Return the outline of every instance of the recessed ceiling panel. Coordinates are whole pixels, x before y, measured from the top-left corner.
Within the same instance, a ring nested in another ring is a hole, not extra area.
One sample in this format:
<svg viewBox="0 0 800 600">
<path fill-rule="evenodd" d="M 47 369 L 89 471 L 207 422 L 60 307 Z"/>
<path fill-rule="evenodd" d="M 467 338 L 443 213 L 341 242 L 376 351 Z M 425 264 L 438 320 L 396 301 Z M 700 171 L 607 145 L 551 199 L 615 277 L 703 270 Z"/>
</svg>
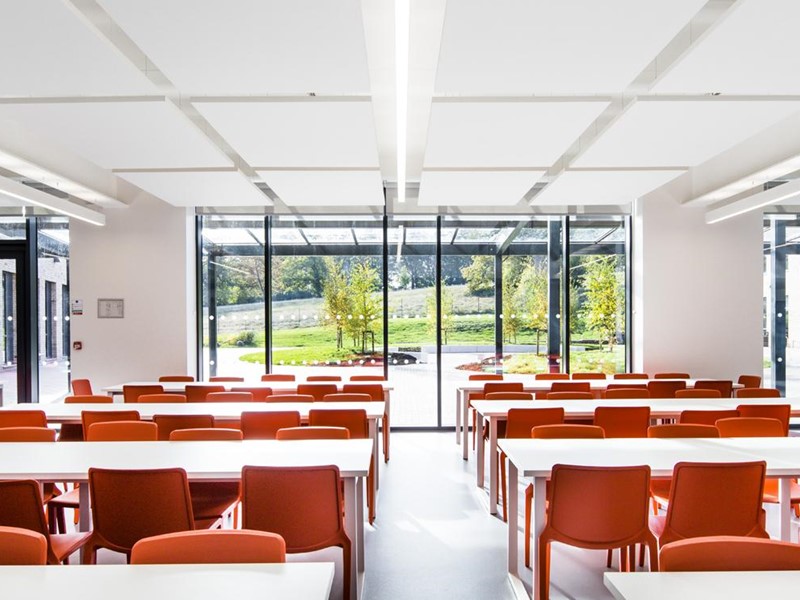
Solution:
<svg viewBox="0 0 800 600">
<path fill-rule="evenodd" d="M 671 0 L 667 2 L 643 2 L 639 0 L 503 0 L 458 0 L 447 3 L 435 89 L 437 93 L 486 94 L 577 93 L 600 93 L 619 92 L 626 88 L 698 11 L 706 0 Z"/>
<path fill-rule="evenodd" d="M 728 16 L 656 85 L 653 91 L 661 93 L 783 94 L 800 94 L 800 53 L 797 48 L 797 32 L 800 21 L 800 3 L 795 0 L 741 0 Z"/>
<path fill-rule="evenodd" d="M 229 95 L 283 93 L 369 93 L 369 81 L 363 24 L 359 0 L 169 0 L 99 0 L 125 31 L 183 93 L 194 95 Z"/>
<path fill-rule="evenodd" d="M 202 102 L 196 104 L 199 111 L 211 124 L 252 167 L 353 167 L 370 168 L 378 166 L 377 144 L 370 102 Z"/>
<path fill-rule="evenodd" d="M 60 0 L 0 0 L 0 96 L 70 96 L 152 94 L 156 89 L 143 74 L 104 40 Z"/>
<path fill-rule="evenodd" d="M 419 206 L 509 206 L 516 205 L 544 172 L 540 171 L 502 171 L 452 172 L 425 171 L 422 175 L 419 193 Z"/>
<path fill-rule="evenodd" d="M 462 168 L 477 167 L 548 167 L 564 152 L 607 106 L 606 102 L 435 102 L 432 107 L 425 160 L 425 168 L 450 167 Z"/>
<path fill-rule="evenodd" d="M 264 206 L 272 202 L 239 172 L 159 172 L 122 173 L 118 175 L 174 206 Z"/>
<path fill-rule="evenodd" d="M 77 102 L 42 104 L 0 104 L 0 121 L 7 119 L 18 122 L 21 126 L 105 168 L 157 168 L 224 167 L 231 166 L 231 161 L 215 147 L 174 107 L 163 101 L 143 102 Z"/>
<path fill-rule="evenodd" d="M 748 138 L 767 127 L 800 110 L 800 101 L 738 101 L 708 100 L 704 101 L 641 101 L 634 105 L 595 142 L 573 165 L 577 167 L 605 167 L 694 166 Z"/>
<path fill-rule="evenodd" d="M 339 206 L 384 206 L 384 199 L 382 178 L 379 171 L 374 171 L 265 171 L 260 173 L 265 181 L 284 203 L 290 206 L 328 207 Z"/>
<path fill-rule="evenodd" d="M 562 174 L 534 198 L 533 205 L 579 206 L 584 205 L 625 205 L 684 173 L 680 170 L 669 170 L 665 171 L 568 171 Z"/>
</svg>

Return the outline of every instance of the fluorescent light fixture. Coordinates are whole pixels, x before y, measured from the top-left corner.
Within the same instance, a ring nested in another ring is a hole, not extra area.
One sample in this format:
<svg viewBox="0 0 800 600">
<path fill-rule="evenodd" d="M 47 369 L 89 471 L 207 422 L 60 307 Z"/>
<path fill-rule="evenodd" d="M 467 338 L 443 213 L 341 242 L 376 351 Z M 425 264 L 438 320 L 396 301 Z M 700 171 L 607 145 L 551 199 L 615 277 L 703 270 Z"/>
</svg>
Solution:
<svg viewBox="0 0 800 600">
<path fill-rule="evenodd" d="M 80 220 L 91 224 L 100 226 L 105 225 L 105 217 L 102 213 L 73 203 L 69 201 L 31 187 L 5 177 L 0 177 L 0 194 L 21 202 L 25 205 L 34 205 L 50 210 L 59 214 Z"/>
<path fill-rule="evenodd" d="M 755 172 L 723 186 L 710 191 L 689 202 L 715 202 L 726 199 L 754 188 L 762 185 L 767 182 L 800 169 L 800 154 Z"/>
<path fill-rule="evenodd" d="M 407 139 L 407 106 L 408 84 L 409 54 L 409 17 L 410 7 L 409 0 L 395 0 L 395 52 L 396 86 L 397 170 L 397 198 L 399 203 L 404 203 L 406 194 L 406 161 Z"/>
<path fill-rule="evenodd" d="M 795 180 L 746 197 L 725 206 L 707 211 L 705 220 L 707 224 L 712 224 L 756 210 L 800 196 L 800 180 Z"/>
</svg>

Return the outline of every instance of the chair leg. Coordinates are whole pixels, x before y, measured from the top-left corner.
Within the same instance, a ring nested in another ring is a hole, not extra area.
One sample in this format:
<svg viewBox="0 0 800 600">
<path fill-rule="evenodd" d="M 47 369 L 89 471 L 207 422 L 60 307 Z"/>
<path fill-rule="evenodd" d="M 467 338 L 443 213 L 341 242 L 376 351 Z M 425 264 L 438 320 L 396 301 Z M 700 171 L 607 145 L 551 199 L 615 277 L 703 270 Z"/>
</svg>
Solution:
<svg viewBox="0 0 800 600">
<path fill-rule="evenodd" d="M 533 486 L 529 484 L 525 491 L 525 515 L 524 532 L 525 566 L 530 568 L 531 564 L 531 549 L 530 545 L 531 531 L 531 519 L 533 495 Z"/>
<path fill-rule="evenodd" d="M 628 548 L 628 555 L 629 553 L 628 559 L 630 570 L 636 572 L 636 544 L 631 544 Z"/>
<path fill-rule="evenodd" d="M 506 489 L 506 466 L 505 462 L 506 456 L 503 452 L 499 452 L 498 458 L 500 470 L 500 485 L 499 490 L 502 495 L 502 513 L 504 522 L 508 522 L 507 507 L 507 494 L 511 492 Z"/>
<path fill-rule="evenodd" d="M 655 572 L 659 571 L 658 545 L 656 540 L 652 539 L 647 542 L 648 549 L 649 551 L 650 569 L 651 572 Z M 641 544 L 642 548 L 644 548 L 644 544 Z"/>
<path fill-rule="evenodd" d="M 619 570 L 621 572 L 628 572 L 630 569 L 628 562 L 628 555 L 626 547 L 622 547 L 618 550 L 620 551 Z"/>
<path fill-rule="evenodd" d="M 612 567 L 613 555 L 613 549 L 608 549 L 607 552 L 607 568 L 611 568 Z"/>
<path fill-rule="evenodd" d="M 374 463 L 371 461 L 367 479 L 367 494 L 368 516 L 368 521 L 371 526 L 373 524 L 376 517 L 376 513 L 374 489 L 373 480 L 374 482 Z"/>
<path fill-rule="evenodd" d="M 644 544 L 640 544 L 639 565 L 639 567 L 643 568 L 644 566 Z"/>
<path fill-rule="evenodd" d="M 550 544 L 548 540 L 540 539 L 538 542 L 538 548 L 539 554 L 538 558 L 539 566 L 539 576 L 540 600 L 549 600 L 550 558 Z"/>
<path fill-rule="evenodd" d="M 475 451 L 476 449 L 476 442 L 477 420 L 476 411 L 473 407 L 471 410 L 472 420 L 472 450 Z"/>
<path fill-rule="evenodd" d="M 351 581 L 351 544 L 349 539 L 342 542 L 343 558 L 343 596 L 344 600 L 349 600 L 351 587 L 353 585 L 357 585 L 357 582 Z"/>
<path fill-rule="evenodd" d="M 383 432 L 383 446 L 384 462 L 388 464 L 389 458 L 389 451 L 390 429 L 389 413 L 384 413 L 383 418 L 383 422 L 382 426 Z"/>
</svg>

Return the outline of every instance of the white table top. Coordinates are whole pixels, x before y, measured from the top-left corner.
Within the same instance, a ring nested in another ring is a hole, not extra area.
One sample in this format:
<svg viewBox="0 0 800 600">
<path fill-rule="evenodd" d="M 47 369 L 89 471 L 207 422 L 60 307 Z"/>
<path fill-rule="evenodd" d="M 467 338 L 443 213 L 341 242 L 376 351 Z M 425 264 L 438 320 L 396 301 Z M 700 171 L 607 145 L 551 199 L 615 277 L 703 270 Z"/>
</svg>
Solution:
<svg viewBox="0 0 800 600">
<path fill-rule="evenodd" d="M 647 379 L 625 380 L 614 379 L 610 378 L 597 380 L 536 380 L 529 377 L 521 377 L 513 378 L 507 376 L 501 381 L 465 381 L 458 384 L 457 389 L 464 392 L 471 392 L 482 391 L 486 383 L 496 383 L 523 382 L 525 391 L 549 391 L 553 383 L 589 383 L 592 390 L 604 390 L 609 384 L 638 386 L 645 385 L 651 381 L 656 381 L 660 382 L 669 381 L 685 381 L 687 388 L 692 388 L 699 379 Z M 734 383 L 732 388 L 737 389 L 743 387 L 741 384 Z"/>
<path fill-rule="evenodd" d="M 334 563 L 286 563 L 280 564 L 128 565 L 0 566 L 0 581 L 7 598 L 17 600 L 37 600 L 57 597 L 66 600 L 104 600 L 112 597 L 116 600 L 140 600 L 144 598 L 161 599 L 165 598 L 203 600 L 216 600 L 220 598 L 268 598 L 278 600 L 325 600 L 329 597 L 334 573 Z"/>
<path fill-rule="evenodd" d="M 800 571 L 742 571 L 738 572 L 663 572 L 604 573 L 604 583 L 617 600 L 673 600 L 677 598 L 684 600 L 751 600 L 755 598 L 780 598 L 791 597 L 800 587 Z"/>
<path fill-rule="evenodd" d="M 370 385 L 381 384 L 385 392 L 394 389 L 386 382 L 346 382 L 321 382 L 287 381 L 265 382 L 258 381 L 232 382 L 169 382 L 147 381 L 132 381 L 116 384 L 101 389 L 104 393 L 122 394 L 124 385 L 161 385 L 166 393 L 184 393 L 186 385 L 199 386 L 222 386 L 227 390 L 240 387 L 259 388 L 269 388 L 276 392 L 294 392 L 298 385 L 320 386 L 334 384 L 341 390 L 343 385 Z"/>
<path fill-rule="evenodd" d="M 0 445 L 0 479 L 30 478 L 45 481 L 87 481 L 89 467 L 120 469 L 151 469 L 180 467 L 186 470 L 190 480 L 239 480 L 244 465 L 271 466 L 300 466 L 337 465 L 343 477 L 366 477 L 373 451 L 373 442 L 370 438 L 349 440 L 323 440 L 277 441 L 272 440 L 155 442 L 84 442 L 54 443 L 42 442 L 4 443 Z"/>
<path fill-rule="evenodd" d="M 675 464 L 682 461 L 701 462 L 741 462 L 759 460 L 767 460 L 767 476 L 787 476 L 800 474 L 800 438 L 682 438 L 670 439 L 648 438 L 571 439 L 500 439 L 498 445 L 518 468 L 522 477 L 549 477 L 554 464 L 565 464 L 589 466 L 612 466 L 649 465 L 653 476 L 670 476 Z"/>
<path fill-rule="evenodd" d="M 0 408 L 0 411 L 33 410 L 42 410 L 50 423 L 80 422 L 82 410 L 91 411 L 113 412 L 137 410 L 142 420 L 152 420 L 154 415 L 176 415 L 183 416 L 205 414 L 213 415 L 215 419 L 220 421 L 240 419 L 243 412 L 299 411 L 302 420 L 308 420 L 309 410 L 365 409 L 368 419 L 382 418 L 385 408 L 384 401 L 369 402 L 322 402 L 278 403 L 250 402 L 236 403 L 214 402 L 192 403 L 120 403 L 98 404 L 68 404 L 60 403 L 32 405 L 28 404 L 20 404 Z"/>
</svg>

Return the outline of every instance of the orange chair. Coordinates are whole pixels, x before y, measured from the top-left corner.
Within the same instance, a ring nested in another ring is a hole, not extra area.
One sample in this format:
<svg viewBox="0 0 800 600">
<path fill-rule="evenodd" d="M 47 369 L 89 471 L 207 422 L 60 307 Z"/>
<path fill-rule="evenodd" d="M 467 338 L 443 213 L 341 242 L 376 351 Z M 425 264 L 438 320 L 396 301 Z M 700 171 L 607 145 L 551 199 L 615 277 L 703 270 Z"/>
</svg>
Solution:
<svg viewBox="0 0 800 600">
<path fill-rule="evenodd" d="M 791 410 L 791 406 L 787 404 L 741 404 L 737 406 L 737 411 L 740 417 L 760 417 L 777 419 L 781 422 L 784 430 L 784 435 L 788 436 L 789 430 L 789 425 Z"/>
<path fill-rule="evenodd" d="M 244 377 L 240 377 L 218 376 L 209 377 L 209 382 L 244 382 Z"/>
<path fill-rule="evenodd" d="M 280 441 L 297 440 L 324 439 L 349 439 L 350 437 L 348 429 L 343 427 L 308 426 L 304 427 L 293 427 L 280 429 L 276 432 L 275 439 Z"/>
<path fill-rule="evenodd" d="M 714 425 L 700 424 L 665 424 L 649 426 L 647 437 L 656 438 L 716 438 L 720 437 L 719 431 Z M 669 487 L 667 485 L 667 493 Z"/>
<path fill-rule="evenodd" d="M 573 392 L 590 392 L 591 390 L 589 381 L 581 382 L 564 382 L 556 381 L 551 384 L 550 392 L 562 392 L 566 391 Z"/>
<path fill-rule="evenodd" d="M 265 374 L 261 376 L 261 381 L 264 382 L 269 381 L 292 382 L 296 380 L 295 375 L 291 374 Z"/>
<path fill-rule="evenodd" d="M 606 373 L 590 372 L 584 372 L 582 373 L 572 373 L 572 380 L 606 380 Z"/>
<path fill-rule="evenodd" d="M 368 393 L 373 401 L 383 401 L 385 392 L 382 384 L 343 384 L 342 391 L 348 393 Z M 390 432 L 391 428 L 390 421 L 390 414 L 387 407 L 382 417 L 381 429 L 383 446 L 384 461 L 388 463 L 390 450 Z"/>
<path fill-rule="evenodd" d="M 484 400 L 534 400 L 534 394 L 529 392 L 491 392 L 484 395 Z"/>
<path fill-rule="evenodd" d="M 179 429 L 214 428 L 215 422 L 213 415 L 159 415 L 157 414 L 153 416 L 153 421 L 158 427 L 158 439 L 162 441 L 169 440 L 171 432 Z"/>
<path fill-rule="evenodd" d="M 718 420 L 728 418 L 739 417 L 737 410 L 685 410 L 680 413 L 679 424 L 692 424 L 715 425 Z"/>
<path fill-rule="evenodd" d="M 266 401 L 268 397 L 273 395 L 273 391 L 272 388 L 266 387 L 232 387 L 230 391 L 233 392 L 248 392 L 252 394 L 253 401 L 258 402 L 262 402 Z"/>
<path fill-rule="evenodd" d="M 613 375 L 614 379 L 626 380 L 641 379 L 649 379 L 649 375 L 646 373 L 617 373 Z"/>
<path fill-rule="evenodd" d="M 0 428 L 13 427 L 47 427 L 47 420 L 44 411 L 38 410 L 17 410 L 13 411 L 0 411 Z"/>
<path fill-rule="evenodd" d="M 686 388 L 686 381 L 648 381 L 647 388 L 651 398 L 663 399 L 666 398 L 674 398 L 677 391 Z"/>
<path fill-rule="evenodd" d="M 89 427 L 96 423 L 100 423 L 120 421 L 140 421 L 140 415 L 138 411 L 134 410 L 126 410 L 124 411 L 109 412 L 107 411 L 81 411 L 81 418 L 85 441 Z"/>
<path fill-rule="evenodd" d="M 123 398 L 125 403 L 134 403 L 138 401 L 138 397 L 145 394 L 164 394 L 164 389 L 162 385 L 123 385 Z"/>
<path fill-rule="evenodd" d="M 762 380 L 762 376 L 752 375 L 740 375 L 737 381 L 737 383 L 741 385 L 745 388 L 757 388 L 761 387 Z"/>
<path fill-rule="evenodd" d="M 165 394 L 144 394 L 138 396 L 137 403 L 187 403 L 187 395 L 181 394 L 163 393 Z"/>
<path fill-rule="evenodd" d="M 243 528 L 272 532 L 282 536 L 285 541 L 287 553 L 305 553 L 333 546 L 341 547 L 343 552 L 343 598 L 349 598 L 351 586 L 351 542 L 345 533 L 340 492 L 341 480 L 337 466 L 297 467 L 290 468 L 245 466 L 242 471 Z"/>
<path fill-rule="evenodd" d="M 285 563 L 286 546 L 282 537 L 272 533 L 249 530 L 212 530 L 210 531 L 191 531 L 166 534 L 142 539 L 135 543 L 131 552 L 131 564 L 194 564 L 227 563 L 241 564 L 254 563 Z"/>
<path fill-rule="evenodd" d="M 339 392 L 337 384 L 323 384 L 299 384 L 297 387 L 297 394 L 302 395 L 310 395 L 314 397 L 315 401 L 322 401 L 325 395 Z"/>
<path fill-rule="evenodd" d="M 73 395 L 64 397 L 64 404 L 108 404 L 113 403 L 113 399 L 111 396 L 97 395 Z"/>
<path fill-rule="evenodd" d="M 319 375 L 313 376 L 307 376 L 306 381 L 309 382 L 338 382 L 342 381 L 342 377 L 338 375 Z"/>
<path fill-rule="evenodd" d="M 91 442 L 108 441 L 156 441 L 158 437 L 158 428 L 156 424 L 151 422 L 137 421 L 112 421 L 110 422 L 96 422 L 90 425 L 86 433 L 86 440 Z"/>
<path fill-rule="evenodd" d="M 594 399 L 594 395 L 590 392 L 578 391 L 557 391 L 544 394 L 544 399 L 549 400 L 590 400 Z"/>
<path fill-rule="evenodd" d="M 618 388 L 614 389 L 610 389 L 605 391 L 604 395 L 605 399 L 649 399 L 650 397 L 649 393 L 646 389 L 630 388 Z"/>
<path fill-rule="evenodd" d="M 0 526 L 0 565 L 47 565 L 47 540 L 44 535 L 30 530 L 14 527 Z"/>
<path fill-rule="evenodd" d="M 627 406 L 623 407 L 606 407 L 600 406 L 595 409 L 594 416 L 594 425 L 601 427 L 606 438 L 646 438 L 650 420 L 650 407 Z"/>
<path fill-rule="evenodd" d="M 0 526 L 19 528 L 35 532 L 45 537 L 47 544 L 47 564 L 58 564 L 66 561 L 70 555 L 85 545 L 89 540 L 91 534 L 87 532 L 53 535 L 49 533 L 44 511 L 39 482 L 32 480 L 13 480 L 9 481 L 0 481 Z"/>
<path fill-rule="evenodd" d="M 654 379 L 688 379 L 691 377 L 689 373 L 681 372 L 665 372 L 661 373 L 657 373 L 654 375 Z"/>
<path fill-rule="evenodd" d="M 773 388 L 742 388 L 735 391 L 735 397 L 740 398 L 763 398 L 773 397 L 777 398 L 782 397 L 780 390 Z"/>
<path fill-rule="evenodd" d="M 194 428 L 192 429 L 178 429 L 170 432 L 169 441 L 241 441 L 243 438 L 242 430 L 229 428 Z"/>
<path fill-rule="evenodd" d="M 619 384 L 615 383 L 613 384 L 608 384 L 606 387 L 606 391 L 621 389 L 634 389 L 641 390 L 647 392 L 648 388 L 647 384 L 643 383 L 629 383 Z"/>
<path fill-rule="evenodd" d="M 684 571 L 763 571 L 800 570 L 800 545 L 792 543 L 775 540 L 734 536 L 709 536 L 707 537 L 686 539 L 667 544 L 660 550 L 660 569 L 665 572 Z"/>
<path fill-rule="evenodd" d="M 688 398 L 721 398 L 722 396 L 719 390 L 711 389 L 694 388 L 690 389 L 680 389 L 675 391 L 675 399 Z"/>
<path fill-rule="evenodd" d="M 367 382 L 386 381 L 385 377 L 381 375 L 353 375 L 348 379 L 352 382 Z"/>
<path fill-rule="evenodd" d="M 275 435 L 278 430 L 284 428 L 299 427 L 301 423 L 300 413 L 297 411 L 275 411 L 273 412 L 243 412 L 241 416 L 241 426 L 244 439 L 275 439 Z"/>
<path fill-rule="evenodd" d="M 164 376 L 160 376 L 158 380 L 160 382 L 195 382 L 195 377 L 188 375 L 166 375 Z"/>
<path fill-rule="evenodd" d="M 208 394 L 218 392 L 224 392 L 226 387 L 219 385 L 187 385 L 185 387 L 185 393 L 188 403 L 192 403 L 205 402 Z"/>
<path fill-rule="evenodd" d="M 534 380 L 569 380 L 569 373 L 538 373 L 534 375 Z"/>
<path fill-rule="evenodd" d="M 468 380 L 471 381 L 502 381 L 504 377 L 502 374 L 497 374 L 481 373 L 479 374 L 475 374 L 469 375 Z M 353 379 L 351 377 L 351 382 Z"/>
<path fill-rule="evenodd" d="M 142 470 L 117 470 L 90 468 L 88 473 L 93 522 L 93 530 L 84 555 L 84 563 L 92 564 L 96 563 L 96 552 L 98 548 L 105 548 L 125 554 L 129 560 L 132 546 L 141 539 L 158 535 L 201 528 L 214 523 L 196 522 L 193 514 L 189 488 L 186 472 L 181 468 Z"/>
<path fill-rule="evenodd" d="M 783 437 L 787 435 L 783 425 L 778 419 L 758 417 L 731 417 L 717 420 L 715 424 L 720 433 L 720 437 Z"/>
<path fill-rule="evenodd" d="M 322 400 L 326 402 L 370 402 L 371 398 L 369 394 L 355 393 L 350 392 L 346 393 L 340 393 L 328 394 L 324 396 Z"/>
<path fill-rule="evenodd" d="M 731 380 L 699 380 L 695 382 L 694 389 L 710 389 L 719 391 L 721 397 L 726 398 L 732 397 L 733 383 Z"/>
<path fill-rule="evenodd" d="M 511 382 L 491 381 L 484 384 L 482 392 L 473 392 L 468 394 L 467 401 L 471 406 L 471 402 L 475 400 L 484 400 L 487 393 L 514 392 L 524 392 L 524 384 L 520 382 Z M 477 436 L 477 415 L 475 409 L 471 407 L 472 422 L 472 440 L 473 450 L 475 449 Z"/>
<path fill-rule="evenodd" d="M 226 391 L 222 392 L 213 392 L 206 395 L 205 402 L 253 402 L 254 400 L 253 394 L 249 392 L 237 391 Z"/>
<path fill-rule="evenodd" d="M 650 478 L 650 466 L 614 467 L 586 467 L 567 465 L 554 465 L 552 473 L 546 524 L 538 542 L 539 548 L 540 598 L 546 600 L 549 596 L 550 544 L 555 541 L 586 549 L 621 549 L 620 570 L 628 570 L 628 564 L 626 548 L 634 548 L 637 543 L 648 544 L 653 572 L 658 570 L 657 542 L 648 526 L 648 494 Z M 587 501 L 587 490 L 592 490 L 592 495 L 598 501 Z"/>
<path fill-rule="evenodd" d="M 281 394 L 277 395 L 271 395 L 265 398 L 265 402 L 273 403 L 278 402 L 278 403 L 309 402 L 314 402 L 315 400 L 314 396 L 306 394 L 302 395 L 298 394 Z"/>
<path fill-rule="evenodd" d="M 93 392 L 90 380 L 88 379 L 75 379 L 71 381 L 71 387 L 74 395 L 93 395 Z"/>
<path fill-rule="evenodd" d="M 0 428 L 0 442 L 55 442 L 56 438 L 56 431 L 45 427 L 9 427 L 7 428 Z"/>
</svg>

